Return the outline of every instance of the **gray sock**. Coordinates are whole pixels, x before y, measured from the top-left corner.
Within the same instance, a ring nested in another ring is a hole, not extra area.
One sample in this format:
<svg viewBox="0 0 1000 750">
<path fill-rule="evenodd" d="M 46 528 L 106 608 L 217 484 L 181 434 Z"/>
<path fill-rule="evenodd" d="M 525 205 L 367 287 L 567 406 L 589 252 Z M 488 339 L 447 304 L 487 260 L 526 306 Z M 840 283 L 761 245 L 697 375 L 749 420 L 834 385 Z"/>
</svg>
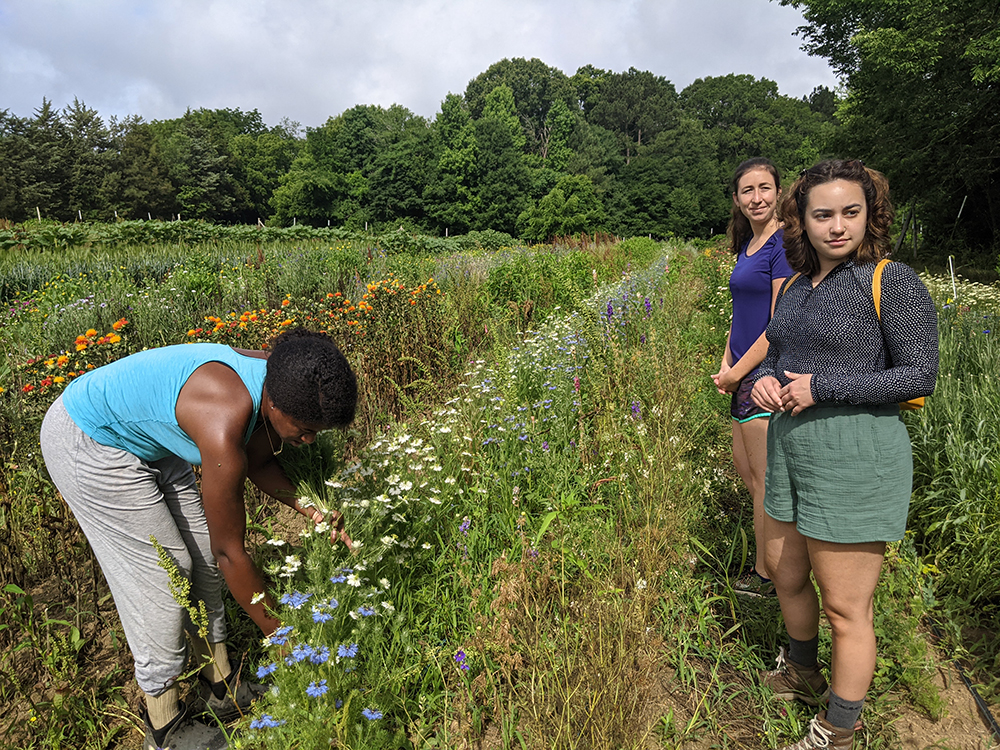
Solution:
<svg viewBox="0 0 1000 750">
<path fill-rule="evenodd" d="M 835 694 L 831 688 L 829 695 L 829 701 L 827 710 L 826 719 L 831 725 L 842 729 L 853 728 L 859 717 L 864 703 L 863 699 L 859 701 L 848 701 Z"/>
<path fill-rule="evenodd" d="M 789 638 L 790 643 L 788 651 L 788 658 L 800 666 L 811 667 L 817 665 L 818 645 L 818 635 L 807 641 L 800 641 L 790 637 Z"/>
</svg>

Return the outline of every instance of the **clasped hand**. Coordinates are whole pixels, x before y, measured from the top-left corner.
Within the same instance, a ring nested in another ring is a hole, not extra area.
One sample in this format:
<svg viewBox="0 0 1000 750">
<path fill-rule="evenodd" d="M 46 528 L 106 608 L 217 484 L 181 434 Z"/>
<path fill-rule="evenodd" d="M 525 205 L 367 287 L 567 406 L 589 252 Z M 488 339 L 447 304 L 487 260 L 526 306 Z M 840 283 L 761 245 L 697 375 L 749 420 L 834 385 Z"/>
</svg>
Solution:
<svg viewBox="0 0 1000 750">
<path fill-rule="evenodd" d="M 770 412 L 785 412 L 789 411 L 794 415 L 815 404 L 811 391 L 811 384 L 812 374 L 799 374 L 785 371 L 785 375 L 791 380 L 788 384 L 782 387 L 779 380 L 772 376 L 766 376 L 756 382 L 751 394 L 752 399 L 760 408 Z"/>
</svg>

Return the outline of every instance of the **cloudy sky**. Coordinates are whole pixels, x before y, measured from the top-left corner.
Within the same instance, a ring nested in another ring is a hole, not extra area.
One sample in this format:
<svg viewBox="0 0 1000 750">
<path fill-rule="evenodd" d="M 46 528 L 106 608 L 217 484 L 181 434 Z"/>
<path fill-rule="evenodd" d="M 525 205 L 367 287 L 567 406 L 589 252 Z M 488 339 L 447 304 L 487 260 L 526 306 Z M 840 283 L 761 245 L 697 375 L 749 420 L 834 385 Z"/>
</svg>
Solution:
<svg viewBox="0 0 1000 750">
<path fill-rule="evenodd" d="M 189 107 L 257 109 L 270 126 L 286 117 L 312 127 L 356 104 L 403 105 L 418 114 L 433 118 L 447 92 L 463 93 L 468 81 L 502 58 L 537 58 L 569 75 L 585 64 L 618 72 L 634 67 L 666 77 L 680 90 L 697 78 L 736 72 L 776 80 L 782 94 L 801 97 L 818 85 L 836 86 L 836 79 L 824 60 L 803 54 L 795 29 L 804 22 L 799 11 L 761 0 L 0 0 L 0 109 L 28 117 L 46 96 L 59 109 L 78 98 L 104 116 L 137 114 L 148 120 L 178 117 Z"/>
</svg>

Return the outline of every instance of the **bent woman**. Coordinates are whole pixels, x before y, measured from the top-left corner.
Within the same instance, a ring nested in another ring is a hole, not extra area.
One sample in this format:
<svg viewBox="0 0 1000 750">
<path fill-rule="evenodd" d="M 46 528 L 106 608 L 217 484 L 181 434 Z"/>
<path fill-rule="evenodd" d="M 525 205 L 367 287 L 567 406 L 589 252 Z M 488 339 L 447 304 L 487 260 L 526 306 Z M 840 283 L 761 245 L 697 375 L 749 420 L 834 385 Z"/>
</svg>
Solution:
<svg viewBox="0 0 1000 750">
<path fill-rule="evenodd" d="M 857 161 L 825 161 L 804 172 L 782 204 L 788 262 L 799 274 L 783 290 L 767 332 L 770 349 L 757 374 L 752 397 L 761 408 L 774 412 L 768 433 L 764 536 L 766 560 L 775 585 L 791 645 L 778 656 L 778 669 L 764 677 L 778 697 L 819 705 L 828 689 L 817 662 L 820 602 L 809 576 L 814 575 L 832 632 L 832 674 L 827 707 L 811 721 L 806 737 L 786 750 L 850 747 L 877 658 L 872 603 L 887 543 L 904 535 L 912 478 L 912 447 L 897 404 L 933 392 L 938 364 L 936 312 L 927 290 L 910 268 L 900 263 L 876 264 L 888 255 L 892 210 L 886 178 Z"/>
<path fill-rule="evenodd" d="M 752 375 L 766 354 L 768 343 L 764 333 L 772 314 L 778 291 L 783 281 L 793 274 L 785 258 L 782 230 L 776 213 L 780 196 L 780 175 L 768 159 L 754 158 L 739 164 L 732 182 L 732 211 L 728 231 L 730 249 L 738 257 L 729 281 L 733 307 L 732 322 L 719 372 L 712 376 L 719 393 L 731 393 L 732 449 L 734 463 L 752 498 L 756 557 L 753 567 L 734 584 L 735 593 L 754 596 L 774 596 L 774 591 L 764 558 L 762 542 L 764 479 L 766 464 L 766 437 L 770 412 L 755 405 L 750 396 L 753 383 Z"/>
<path fill-rule="evenodd" d="M 319 524 L 324 520 L 320 511 L 298 507 L 294 488 L 275 458 L 284 444 L 311 444 L 319 431 L 352 422 L 358 392 L 355 377 L 342 353 L 328 336 L 298 328 L 276 337 L 269 353 L 240 350 L 217 344 L 188 344 L 143 351 L 97 369 L 72 382 L 47 412 L 41 431 L 42 451 L 49 473 L 84 531 L 107 579 L 134 659 L 136 679 L 146 698 L 146 749 L 224 748 L 227 740 L 219 728 L 197 720 L 192 709 L 179 701 L 178 676 L 184 672 L 188 654 L 186 630 L 190 632 L 207 706 L 222 721 L 243 713 L 259 692 L 259 686 L 241 682 L 227 655 L 222 582 L 266 635 L 280 624 L 270 614 L 276 606 L 244 545 L 246 514 L 243 495 L 245 479 Z M 151 537 L 161 544 L 191 584 L 191 600 L 205 603 L 208 617 L 208 639 L 198 637 L 185 610 L 171 596 L 168 574 L 161 568 Z M 336 516 L 332 538 L 350 542 Z M 201 497 L 191 465 L 202 466 Z"/>
</svg>

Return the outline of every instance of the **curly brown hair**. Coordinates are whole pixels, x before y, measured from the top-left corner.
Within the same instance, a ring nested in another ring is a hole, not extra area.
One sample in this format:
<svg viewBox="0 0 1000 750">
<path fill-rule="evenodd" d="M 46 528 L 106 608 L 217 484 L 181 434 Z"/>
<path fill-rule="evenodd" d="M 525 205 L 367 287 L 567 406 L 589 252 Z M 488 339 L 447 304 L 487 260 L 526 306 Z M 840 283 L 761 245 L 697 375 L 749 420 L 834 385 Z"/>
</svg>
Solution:
<svg viewBox="0 0 1000 750">
<path fill-rule="evenodd" d="M 860 160 L 826 160 L 802 172 L 781 202 L 780 214 L 784 224 L 784 245 L 788 263 L 797 272 L 812 276 L 820 269 L 818 256 L 807 235 L 804 224 L 809 191 L 816 186 L 839 179 L 860 184 L 866 200 L 867 220 L 864 239 L 852 257 L 859 263 L 873 263 L 889 256 L 891 252 L 890 232 L 894 211 L 889 195 L 889 183 L 883 174 L 867 167 Z"/>
<path fill-rule="evenodd" d="M 769 159 L 761 157 L 754 157 L 743 162 L 737 167 L 730 185 L 730 193 L 732 197 L 731 215 L 727 230 L 727 235 L 729 239 L 730 251 L 735 255 L 739 255 L 743 245 L 753 236 L 753 231 L 748 218 L 743 213 L 735 199 L 740 179 L 748 172 L 755 169 L 766 169 L 773 177 L 775 190 L 780 192 L 781 186 L 780 174 L 775 166 Z"/>
</svg>

